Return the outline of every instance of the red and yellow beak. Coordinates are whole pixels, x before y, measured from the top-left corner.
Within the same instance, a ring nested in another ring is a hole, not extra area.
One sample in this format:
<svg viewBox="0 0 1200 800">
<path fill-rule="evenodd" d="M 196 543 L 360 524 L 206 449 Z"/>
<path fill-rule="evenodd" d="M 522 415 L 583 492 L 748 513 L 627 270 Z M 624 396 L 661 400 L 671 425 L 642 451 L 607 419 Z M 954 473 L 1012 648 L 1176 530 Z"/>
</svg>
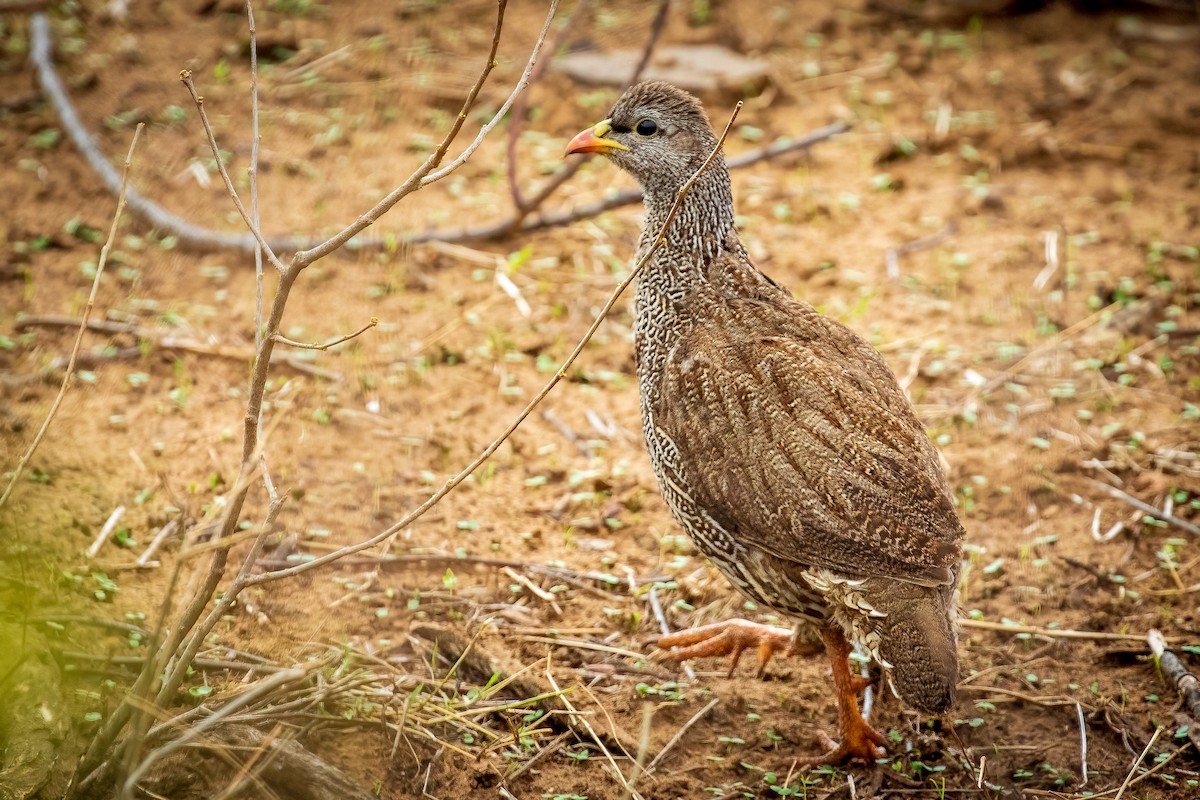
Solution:
<svg viewBox="0 0 1200 800">
<path fill-rule="evenodd" d="M 564 155 L 580 153 L 607 153 L 613 150 L 621 150 L 628 151 L 628 147 L 615 140 L 603 138 L 612 130 L 611 120 L 606 119 L 576 135 L 569 143 Z"/>
</svg>

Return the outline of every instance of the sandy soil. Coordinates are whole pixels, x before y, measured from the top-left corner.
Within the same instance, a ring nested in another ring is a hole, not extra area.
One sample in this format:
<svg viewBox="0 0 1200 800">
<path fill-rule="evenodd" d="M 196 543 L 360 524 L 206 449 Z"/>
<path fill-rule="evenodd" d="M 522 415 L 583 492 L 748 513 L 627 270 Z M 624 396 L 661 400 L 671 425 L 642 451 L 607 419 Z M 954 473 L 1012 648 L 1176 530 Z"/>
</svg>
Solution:
<svg viewBox="0 0 1200 800">
<path fill-rule="evenodd" d="M 1200 524 L 1200 319 L 1200 48 L 1146 39 L 1116 12 L 1088 16 L 1060 3 L 1024 16 L 939 17 L 839 3 L 676 3 L 663 42 L 722 44 L 771 62 L 769 84 L 749 99 L 726 149 L 733 155 L 843 119 L 854 130 L 814 148 L 734 173 L 741 232 L 764 271 L 881 347 L 942 451 L 970 542 L 960 602 L 966 622 L 1032 626 L 1039 634 L 963 627 L 961 697 L 945 720 L 925 720 L 890 697 L 877 698 L 872 718 L 891 740 L 881 764 L 801 773 L 793 765 L 837 719 L 822 659 L 774 661 L 763 680 L 712 659 L 682 668 L 653 658 L 657 600 L 672 630 L 737 615 L 786 624 L 744 602 L 688 543 L 661 501 L 641 440 L 625 297 L 564 382 L 476 475 L 396 539 L 353 560 L 254 588 L 216 628 L 200 656 L 242 664 L 197 670 L 170 711 L 226 701 L 259 675 L 244 666 L 314 663 L 307 687 L 341 686 L 302 712 L 263 713 L 259 723 L 306 746 L 379 798 L 625 798 L 648 798 L 1113 796 L 1154 735 L 1126 798 L 1196 798 L 1200 758 L 1141 637 L 1157 626 L 1192 666 L 1199 641 L 1200 546 L 1185 526 Z M 254 317 L 254 261 L 244 253 L 183 247 L 136 216 L 126 216 L 101 286 L 94 318 L 143 326 L 147 335 L 89 333 L 80 376 L 0 518 L 0 633 L 16 661 L 0 662 L 11 717 L 0 738 L 31 753 L 17 795 L 60 796 L 83 748 L 133 680 L 150 637 L 100 622 L 156 628 L 166 596 L 177 613 L 207 565 L 206 536 L 236 478 Z M 286 500 L 270 560 L 319 555 L 387 528 L 474 457 L 545 383 L 627 270 L 642 215 L 635 205 L 562 228 L 495 240 L 343 251 L 302 275 L 283 326 L 292 340 L 322 342 L 379 319 L 378 327 L 328 351 L 293 351 L 312 370 L 276 367 L 266 399 L 267 461 Z M 278 2 L 257 10 L 262 96 L 261 204 L 267 233 L 315 235 L 338 230 L 401 182 L 453 117 L 491 39 L 492 3 Z M 59 72 L 101 149 L 119 163 L 138 120 L 146 123 L 131 182 L 170 211 L 212 229 L 240 230 L 178 71 L 191 68 L 241 191 L 251 143 L 246 24 L 237 2 L 73 5 L 53 21 Z M 9 13 L 2 24 L 0 219 L 0 453 L 11 470 L 48 412 L 74 332 L 26 317 L 79 317 L 114 204 L 39 95 L 26 60 L 28 21 Z M 457 174 L 401 203 L 376 226 L 382 236 L 483 225 L 508 213 L 507 121 Z M 534 86 L 516 150 L 523 187 L 545 180 L 570 134 L 603 117 L 617 90 L 577 84 L 552 70 Z M 523 66 L 545 8 L 513 0 L 496 68 L 466 136 L 502 102 Z M 599 3 L 568 32 L 566 46 L 610 50 L 644 40 L 652 6 Z M 194 753 L 152 773 L 161 796 L 210 797 L 232 780 L 220 761 Z M 48 727 L 20 724 L 10 687 L 33 656 L 65 716 Z M 571 208 L 630 184 L 600 159 L 587 165 L 544 208 Z M 117 506 L 126 507 L 115 537 L 90 561 L 83 554 Z M 133 563 L 159 529 L 179 523 L 148 569 Z M 1134 20 L 1186 32 L 1196 19 L 1151 14 Z M 243 518 L 252 526 L 266 514 L 265 492 L 255 487 Z M 735 97 L 704 98 L 719 125 Z M 1063 639 L 1056 629 L 1128 636 Z M 467 642 L 470 654 L 452 680 L 444 678 Z M 1149 516 L 1103 486 L 1158 509 Z M 496 282 L 498 271 L 520 292 L 520 304 Z M 518 702 L 559 688 L 565 699 Z M 518 680 L 489 690 L 490 672 Z"/>
</svg>

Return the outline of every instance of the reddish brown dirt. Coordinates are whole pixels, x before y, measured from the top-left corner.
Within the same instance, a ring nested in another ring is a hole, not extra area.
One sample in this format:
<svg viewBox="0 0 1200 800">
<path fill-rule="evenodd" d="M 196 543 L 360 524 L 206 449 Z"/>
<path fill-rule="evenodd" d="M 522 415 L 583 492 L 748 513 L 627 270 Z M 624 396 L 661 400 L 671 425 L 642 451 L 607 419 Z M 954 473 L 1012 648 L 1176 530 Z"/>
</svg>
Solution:
<svg viewBox="0 0 1200 800">
<path fill-rule="evenodd" d="M 651 578 L 673 629 L 740 614 L 762 620 L 684 540 L 659 495 L 640 438 L 626 298 L 561 385 L 477 475 L 379 552 L 430 552 L 519 562 L 511 574 L 471 563 L 357 561 L 259 587 L 213 632 L 209 656 L 241 651 L 290 665 L 327 652 L 376 653 L 411 674 L 428 676 L 432 647 L 413 628 L 431 622 L 466 636 L 506 672 L 528 665 L 533 688 L 548 691 L 547 669 L 610 747 L 656 754 L 711 699 L 719 700 L 635 786 L 642 797 L 1041 797 L 1116 790 L 1159 725 L 1145 765 L 1171 761 L 1125 791 L 1125 798 L 1195 798 L 1200 763 L 1140 637 L 1157 626 L 1180 647 L 1199 643 L 1200 546 L 1189 532 L 1142 516 L 1096 487 L 1095 479 L 1200 525 L 1198 318 L 1200 217 L 1200 49 L 1121 36 L 1116 14 L 1084 15 L 1059 4 L 1030 15 L 935 21 L 822 3 L 753 3 L 676 5 L 665 41 L 723 43 L 772 61 L 771 85 L 748 103 L 727 148 L 733 154 L 843 118 L 855 129 L 812 150 L 735 173 L 742 232 L 763 270 L 883 348 L 943 452 L 971 545 L 960 599 L 964 618 L 1133 636 L 1128 640 L 1067 639 L 963 628 L 961 697 L 945 720 L 925 720 L 885 697 L 873 716 L 892 742 L 883 765 L 795 774 L 790 767 L 836 719 L 822 661 L 780 660 L 758 681 L 745 663 L 731 680 L 717 661 L 697 663 L 694 683 L 671 664 L 544 641 L 549 630 L 568 640 L 649 655 L 658 628 L 648 598 Z M 289 499 L 278 521 L 297 552 L 319 554 L 381 531 L 426 497 L 501 431 L 570 350 L 629 264 L 641 218 L 631 207 L 560 229 L 455 249 L 426 246 L 334 255 L 303 274 L 286 315 L 286 335 L 322 342 L 378 317 L 379 327 L 311 360 L 340 381 L 275 369 L 266 418 L 270 469 Z M 44 797 L 61 792 L 77 756 L 132 674 L 61 654 L 136 655 L 146 649 L 55 614 L 153 623 L 168 591 L 180 606 L 205 561 L 170 541 L 156 570 L 128 568 L 156 530 L 178 516 L 192 546 L 237 473 L 248 360 L 144 346 L 131 359 L 104 358 L 129 338 L 90 334 L 84 341 L 86 380 L 77 381 L 0 520 L 0 607 L 27 649 L 47 645 L 65 665 L 72 734 L 59 742 Z M 267 232 L 317 234 L 345 225 L 405 177 L 452 116 L 490 40 L 491 3 L 264 3 L 257 20 L 262 43 L 262 209 Z M 60 74 L 103 150 L 119 162 L 137 120 L 147 121 L 131 180 L 146 194 L 198 224 L 239 229 L 177 71 L 191 68 L 244 195 L 250 138 L 246 28 L 238 3 L 132 3 L 129 18 L 110 19 L 96 2 L 54 22 Z M 67 222 L 107 231 L 114 204 L 40 99 L 25 60 L 27 22 L 3 18 L 2 257 L 3 465 L 11 470 L 47 412 L 59 373 L 38 379 L 72 344 L 69 329 L 19 326 L 18 315 L 79 315 L 100 246 Z M 594 739 L 526 723 L 524 710 L 476 720 L 503 740 L 489 747 L 452 725 L 398 741 L 378 723 L 401 719 L 409 686 L 367 708 L 330 703 L 322 718 L 286 721 L 314 751 L 380 797 L 626 797 Z M 254 266 L 243 253 L 167 248 L 145 222 L 127 215 L 99 294 L 94 317 L 137 322 L 164 335 L 250 352 L 254 316 Z M 464 169 L 388 213 L 378 233 L 484 224 L 509 208 L 502 125 Z M 519 156 L 525 183 L 554 168 L 568 135 L 601 117 L 616 95 L 551 74 L 534 87 Z M 496 109 L 521 69 L 543 9 L 516 2 L 480 111 Z M 628 2 L 589 13 L 570 38 L 608 49 L 642 40 L 653 9 Z M 590 202 L 628 180 L 598 160 L 549 203 Z M 92 564 L 82 553 L 118 504 L 133 547 L 108 544 Z M 510 277 L 532 309 L 527 318 L 494 281 L 494 259 L 525 249 Z M 217 687 L 209 703 L 230 695 L 242 676 L 212 669 L 188 685 Z M 901 255 L 897 280 L 887 280 L 886 250 L 945 231 L 931 246 Z M 568 582 L 523 566 L 550 563 L 586 575 Z M 1088 783 L 1082 785 L 1079 713 L 1087 730 Z M 266 501 L 256 489 L 244 519 L 261 521 Z M 714 121 L 727 115 L 730 97 L 707 97 Z M 553 742 L 555 747 L 513 781 L 505 777 Z M 1046 235 L 1058 240 L 1058 269 L 1047 269 Z M 1121 519 L 1129 524 L 1108 542 L 1092 538 Z M 1158 16 L 1145 21 L 1179 26 L 1196 20 Z"/>
</svg>

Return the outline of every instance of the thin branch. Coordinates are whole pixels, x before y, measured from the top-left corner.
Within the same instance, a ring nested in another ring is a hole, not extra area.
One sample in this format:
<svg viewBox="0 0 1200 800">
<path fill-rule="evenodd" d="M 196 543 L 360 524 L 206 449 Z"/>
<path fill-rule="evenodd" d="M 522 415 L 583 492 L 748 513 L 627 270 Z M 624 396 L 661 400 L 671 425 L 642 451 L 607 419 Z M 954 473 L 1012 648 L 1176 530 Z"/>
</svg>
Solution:
<svg viewBox="0 0 1200 800">
<path fill-rule="evenodd" d="M 695 183 L 707 170 L 721 149 L 730 129 L 743 105 L 739 100 L 715 146 L 698 170 L 682 186 L 651 246 L 647 248 L 622 282 L 618 285 L 573 350 L 553 376 L 516 417 L 503 432 L 465 467 L 419 506 L 387 529 L 359 543 L 340 548 L 326 555 L 298 565 L 280 570 L 263 572 L 251 579 L 250 585 L 286 578 L 316 568 L 370 548 L 390 538 L 410 525 L 438 503 L 481 465 L 488 460 L 562 379 L 589 342 L 621 295 L 665 242 L 665 235 Z"/>
<path fill-rule="evenodd" d="M 508 151 L 509 177 L 514 204 L 513 212 L 506 222 L 506 232 L 516 230 L 530 213 L 537 209 L 559 188 L 572 178 L 588 160 L 577 159 L 560 167 L 558 171 L 544 182 L 530 198 L 525 199 L 521 194 L 517 180 L 516 157 L 516 140 L 523 117 L 516 117 L 513 122 Z M 625 88 L 631 87 L 639 81 L 648 65 L 668 18 L 670 0 L 660 0 L 659 4 L 637 64 Z M 576 11 L 588 4 L 585 0 Z"/>
<path fill-rule="evenodd" d="M 142 777 L 153 764 L 185 746 L 199 737 L 202 733 L 239 709 L 253 704 L 261 698 L 269 696 L 283 686 L 304 679 L 316 665 L 311 664 L 298 668 L 284 670 L 258 682 L 250 689 L 224 703 L 221 708 L 209 716 L 184 730 L 179 737 L 164 745 L 147 755 L 125 780 L 119 796 L 122 800 L 133 797 L 138 783 Z"/>
<path fill-rule="evenodd" d="M 1042 628 L 1023 625 L 1014 625 L 971 619 L 960 619 L 957 624 L 961 627 L 1017 634 L 1030 634 L 1051 638 L 1108 641 L 1145 641 L 1145 637 L 1133 634 Z M 1177 638 L 1171 638 L 1164 641 L 1174 642 L 1185 641 Z"/>
<path fill-rule="evenodd" d="M 205 343 L 134 325 L 104 320 L 87 320 L 86 325 L 88 330 L 116 335 L 127 334 L 164 350 L 175 350 L 245 362 L 251 361 L 255 356 L 254 351 L 243 347 Z M 336 372 L 318 367 L 308 361 L 283 353 L 271 352 L 271 365 L 281 365 L 334 382 L 340 382 L 344 377 Z M 76 327 L 83 323 L 77 318 L 53 315 L 24 316 L 17 320 L 16 327 L 18 331 L 33 327 Z M 132 348 L 127 354 L 122 350 L 113 357 L 136 357 L 144 354 L 140 348 Z"/>
<path fill-rule="evenodd" d="M 444 155 L 456 137 L 483 83 L 493 66 L 507 0 L 499 0 L 497 18 L 491 51 L 484 69 L 470 93 L 452 127 L 434 152 L 407 180 L 381 200 L 371 209 L 342 231 L 316 247 L 298 252 L 293 258 L 293 264 L 306 265 L 336 250 L 373 223 L 405 196 L 448 175 L 465 163 L 491 131 L 508 112 L 516 98 L 523 91 L 536 64 L 552 20 L 557 10 L 558 0 L 552 0 L 544 22 L 524 70 L 514 89 L 490 121 L 482 126 L 476 137 L 456 159 L 436 171 Z"/>
<path fill-rule="evenodd" d="M 647 775 L 651 774 L 666 754 L 677 745 L 689 729 L 718 704 L 720 698 L 714 698 L 689 719 L 661 749 L 646 767 L 642 774 Z"/>
<path fill-rule="evenodd" d="M 215 161 L 228 193 L 246 226 L 254 237 L 258 245 L 258 250 L 266 254 L 267 258 L 278 271 L 283 272 L 286 268 L 265 239 L 254 220 L 244 206 L 233 184 L 223 159 L 218 156 Z M 188 89 L 199 114 L 205 133 L 214 152 L 219 151 L 214 132 L 208 119 L 204 106 L 204 99 L 197 91 L 193 81 L 191 70 L 184 69 L 180 73 L 180 79 Z"/>
<path fill-rule="evenodd" d="M 518 143 L 527 111 L 529 93 L 525 92 L 514 104 L 508 131 L 508 140 L 506 153 L 508 165 L 507 175 L 513 207 L 517 209 L 525 207 L 525 201 L 521 192 L 518 171 L 516 167 Z M 550 43 L 546 57 L 539 63 L 530 76 L 530 85 L 536 84 L 578 22 L 590 8 L 593 0 L 580 0 L 567 20 Z M 577 167 L 577 161 L 560 167 L 560 172 Z"/>
<path fill-rule="evenodd" d="M 261 230 L 261 222 L 257 181 L 260 138 L 257 68 L 257 38 L 251 0 L 246 0 L 246 9 L 248 22 L 250 57 L 252 132 L 250 162 L 248 170 L 251 199 L 251 220 L 254 230 Z M 254 250 L 256 285 L 255 323 L 255 352 L 261 347 L 263 331 L 263 248 L 257 246 Z"/>
<path fill-rule="evenodd" d="M 45 436 L 49 427 L 60 407 L 71 382 L 89 317 L 93 309 L 101 280 L 125 205 L 126 191 L 134 151 L 145 124 L 140 122 L 136 128 L 123 166 L 117 204 L 106 241 L 101 250 L 92 284 L 61 385 L 42 425 L 14 470 L 8 484 L 0 498 L 0 509 L 5 504 L 21 477 L 30 460 Z"/>
<path fill-rule="evenodd" d="M 1111 497 L 1120 500 L 1150 516 L 1177 527 L 1186 532 L 1200 537 L 1200 528 L 1174 515 L 1147 503 L 1117 488 L 1094 479 L 1088 479 L 1091 483 Z"/>
<path fill-rule="evenodd" d="M 1135 773 L 1142 762 L 1155 742 L 1164 730 L 1161 725 L 1155 729 L 1154 733 L 1139 756 L 1134 761 L 1127 776 L 1120 787 L 1115 796 L 1115 800 L 1120 800 L 1128 786 L 1131 785 Z"/>
<path fill-rule="evenodd" d="M 371 317 L 369 322 L 354 332 L 336 338 L 324 344 L 314 343 L 309 344 L 295 341 L 278 333 L 274 335 L 275 341 L 291 346 L 303 349 L 319 350 L 324 351 L 357 337 L 374 327 L 378 325 L 378 317 Z"/>
</svg>

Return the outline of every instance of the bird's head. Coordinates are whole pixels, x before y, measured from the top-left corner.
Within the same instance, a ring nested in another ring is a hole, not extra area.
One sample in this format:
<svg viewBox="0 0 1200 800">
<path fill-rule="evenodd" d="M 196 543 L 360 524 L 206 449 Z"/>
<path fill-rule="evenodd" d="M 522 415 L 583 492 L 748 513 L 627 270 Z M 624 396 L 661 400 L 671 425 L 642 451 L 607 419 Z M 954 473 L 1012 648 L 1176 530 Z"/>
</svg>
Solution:
<svg viewBox="0 0 1200 800">
<path fill-rule="evenodd" d="M 649 81 L 637 84 L 627 90 L 616 103 L 608 118 L 581 132 L 572 139 L 567 148 L 566 155 L 578 153 L 601 153 L 636 178 L 648 194 L 675 193 L 703 163 L 718 141 L 699 101 L 689 93 L 662 81 Z"/>
</svg>

